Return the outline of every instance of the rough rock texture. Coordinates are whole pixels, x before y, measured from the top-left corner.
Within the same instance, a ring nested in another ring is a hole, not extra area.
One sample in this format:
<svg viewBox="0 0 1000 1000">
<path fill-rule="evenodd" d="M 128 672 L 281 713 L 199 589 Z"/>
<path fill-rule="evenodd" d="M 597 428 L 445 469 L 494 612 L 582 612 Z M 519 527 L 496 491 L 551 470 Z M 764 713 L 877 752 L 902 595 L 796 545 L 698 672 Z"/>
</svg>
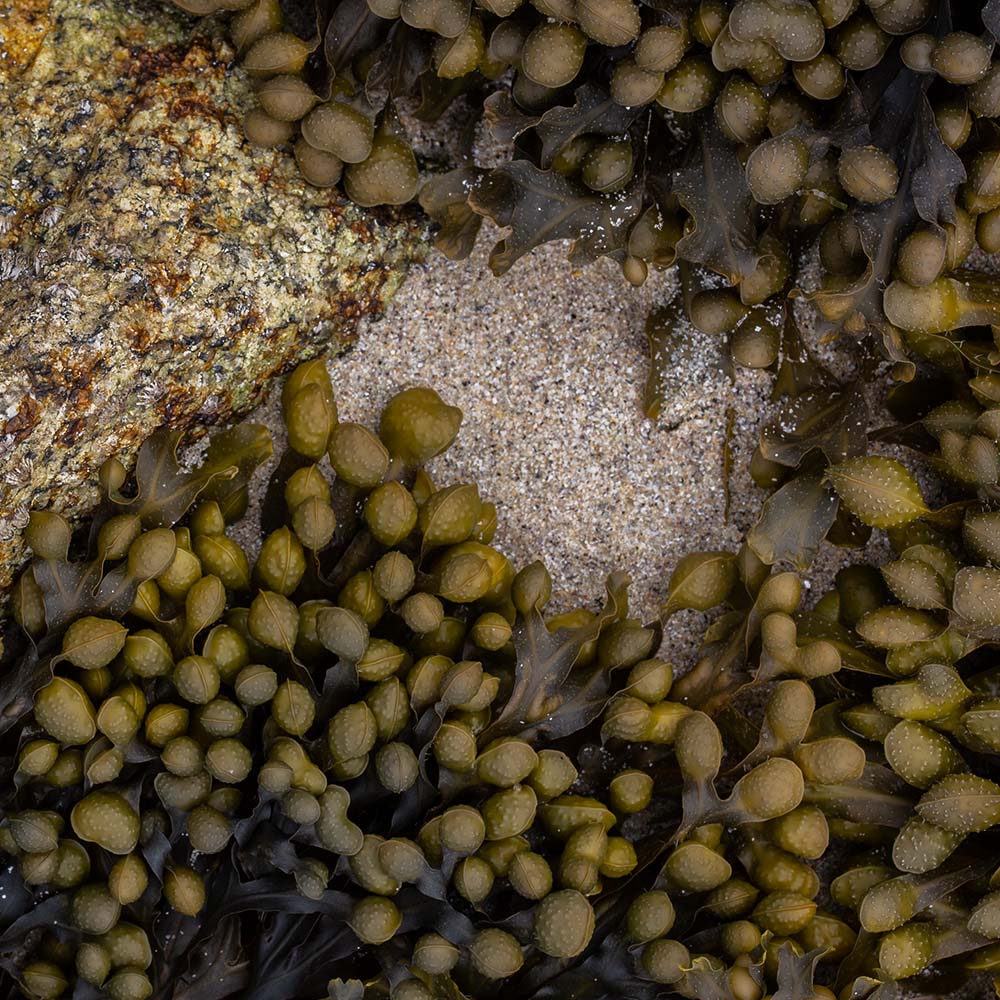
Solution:
<svg viewBox="0 0 1000 1000">
<path fill-rule="evenodd" d="M 363 213 L 337 195 L 307 187 L 287 154 L 254 150 L 243 141 L 238 118 L 250 102 L 250 83 L 231 63 L 233 53 L 211 22 L 199 23 L 154 0 L 0 0 L 0 599 L 23 553 L 20 535 L 30 506 L 45 506 L 74 516 L 93 504 L 96 468 L 112 453 L 127 459 L 158 424 L 201 429 L 246 411 L 263 398 L 270 378 L 302 359 L 353 340 L 359 318 L 379 310 L 399 283 L 409 260 L 421 253 L 423 229 L 416 212 Z"/>
</svg>

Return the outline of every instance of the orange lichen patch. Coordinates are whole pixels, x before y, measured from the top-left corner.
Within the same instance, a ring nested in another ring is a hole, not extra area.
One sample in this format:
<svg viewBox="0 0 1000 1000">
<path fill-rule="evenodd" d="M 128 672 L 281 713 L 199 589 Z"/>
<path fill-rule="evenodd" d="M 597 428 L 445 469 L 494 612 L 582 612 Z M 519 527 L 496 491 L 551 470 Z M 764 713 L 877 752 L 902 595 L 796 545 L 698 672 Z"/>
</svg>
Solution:
<svg viewBox="0 0 1000 1000">
<path fill-rule="evenodd" d="M 267 326 L 261 313 L 258 309 L 251 307 L 238 317 L 233 317 L 230 324 L 230 332 L 234 339 L 242 339 L 246 335 L 263 330 L 267 337 Z"/>
<path fill-rule="evenodd" d="M 35 395 L 42 398 L 55 394 L 62 400 L 67 394 L 88 390 L 102 366 L 104 358 L 98 353 L 85 348 L 62 346 L 36 354 L 29 370 Z"/>
<path fill-rule="evenodd" d="M 57 439 L 58 443 L 68 446 L 75 444 L 80 438 L 87 425 L 87 420 L 83 417 L 79 417 L 69 420 L 63 427 Z"/>
<path fill-rule="evenodd" d="M 204 398 L 202 393 L 173 384 L 169 387 L 168 392 L 160 404 L 164 424 L 168 426 L 176 426 L 185 424 L 193 413 L 197 413 Z"/>
<path fill-rule="evenodd" d="M 171 298 L 179 296 L 191 286 L 193 280 L 190 274 L 186 272 L 176 272 L 169 269 L 162 262 L 157 262 L 151 265 L 148 276 L 148 281 L 151 287 L 162 295 Z"/>
<path fill-rule="evenodd" d="M 122 330 L 122 336 L 125 341 L 132 349 L 136 354 L 144 354 L 152 340 L 148 327 L 144 324 L 135 323 L 123 325 Z"/>
<path fill-rule="evenodd" d="M 199 97 L 180 97 L 171 102 L 167 112 L 168 117 L 175 122 L 184 118 L 199 117 L 208 119 L 221 125 L 225 122 L 226 116 L 219 107 Z"/>
<path fill-rule="evenodd" d="M 21 399 L 13 416 L 0 426 L 0 437 L 10 436 L 12 444 L 16 444 L 25 439 L 39 422 L 42 408 L 38 400 L 32 396 L 25 394 Z"/>
<path fill-rule="evenodd" d="M 177 74 L 180 67 L 185 63 L 190 48 L 186 45 L 168 45 L 157 47 L 140 44 L 131 47 L 127 53 L 126 68 L 140 85 L 150 81 Z"/>
<path fill-rule="evenodd" d="M 12 81 L 22 74 L 33 62 L 52 23 L 50 16 L 50 0 L 9 0 L 0 4 L 0 84 Z"/>
</svg>

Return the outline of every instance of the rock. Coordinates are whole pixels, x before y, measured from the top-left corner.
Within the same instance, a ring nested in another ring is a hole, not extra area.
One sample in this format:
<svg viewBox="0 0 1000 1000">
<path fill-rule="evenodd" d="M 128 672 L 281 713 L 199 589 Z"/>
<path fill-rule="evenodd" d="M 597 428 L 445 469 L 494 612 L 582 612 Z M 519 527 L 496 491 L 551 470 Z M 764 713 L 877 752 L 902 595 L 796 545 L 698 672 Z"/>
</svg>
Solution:
<svg viewBox="0 0 1000 1000">
<path fill-rule="evenodd" d="M 243 413 L 264 398 L 270 380 L 300 360 L 353 341 L 360 318 L 380 310 L 426 242 L 415 210 L 375 213 L 358 209 L 337 193 L 307 187 L 287 152 L 254 150 L 243 140 L 239 119 L 251 102 L 251 89 L 217 23 L 197 21 L 164 4 L 123 0 L 0 0 L 0 371 L 0 597 L 25 553 L 20 534 L 31 506 L 79 515 L 96 500 L 96 470 L 110 454 L 127 461 L 157 425 L 191 429 L 191 436 Z"/>
</svg>

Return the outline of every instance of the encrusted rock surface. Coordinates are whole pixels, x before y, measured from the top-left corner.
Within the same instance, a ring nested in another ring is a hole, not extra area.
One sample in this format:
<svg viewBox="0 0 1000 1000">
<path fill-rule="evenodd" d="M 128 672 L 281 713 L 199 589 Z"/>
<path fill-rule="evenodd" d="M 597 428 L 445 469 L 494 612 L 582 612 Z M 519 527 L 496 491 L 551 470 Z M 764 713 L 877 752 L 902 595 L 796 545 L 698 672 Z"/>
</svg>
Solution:
<svg viewBox="0 0 1000 1000">
<path fill-rule="evenodd" d="M 97 467 L 112 453 L 127 461 L 149 433 L 161 424 L 198 430 L 246 411 L 264 398 L 270 379 L 301 359 L 353 341 L 360 318 L 380 310 L 424 245 L 422 224 L 414 211 L 381 214 L 358 210 L 339 195 L 306 187 L 287 154 L 252 149 L 242 138 L 238 115 L 250 104 L 250 82 L 230 64 L 234 54 L 215 24 L 195 21 L 154 0 L 0 0 L 0 601 L 23 554 L 21 531 L 31 506 L 44 506 L 73 516 L 94 503 Z"/>
</svg>

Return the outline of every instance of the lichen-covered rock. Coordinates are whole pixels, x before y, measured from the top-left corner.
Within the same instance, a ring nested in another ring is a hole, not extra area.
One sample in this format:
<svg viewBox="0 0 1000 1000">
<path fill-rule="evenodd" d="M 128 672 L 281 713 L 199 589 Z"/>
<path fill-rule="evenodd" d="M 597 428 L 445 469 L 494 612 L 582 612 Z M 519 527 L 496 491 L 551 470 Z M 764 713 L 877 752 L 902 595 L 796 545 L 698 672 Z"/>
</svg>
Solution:
<svg viewBox="0 0 1000 1000">
<path fill-rule="evenodd" d="M 228 420 L 262 400 L 270 378 L 305 357 L 351 341 L 360 317 L 380 309 L 423 244 L 416 212 L 364 212 L 337 195 L 303 182 L 290 156 L 252 148 L 244 139 L 238 116 L 251 102 L 251 88 L 218 28 L 153 2 L 106 0 L 0 0 L 0 316 L 0 599 L 24 553 L 21 535 L 30 506 L 52 509 L 74 516 L 96 500 L 96 469 L 111 454 L 129 456 L 157 425 L 197 429 Z"/>
</svg>

